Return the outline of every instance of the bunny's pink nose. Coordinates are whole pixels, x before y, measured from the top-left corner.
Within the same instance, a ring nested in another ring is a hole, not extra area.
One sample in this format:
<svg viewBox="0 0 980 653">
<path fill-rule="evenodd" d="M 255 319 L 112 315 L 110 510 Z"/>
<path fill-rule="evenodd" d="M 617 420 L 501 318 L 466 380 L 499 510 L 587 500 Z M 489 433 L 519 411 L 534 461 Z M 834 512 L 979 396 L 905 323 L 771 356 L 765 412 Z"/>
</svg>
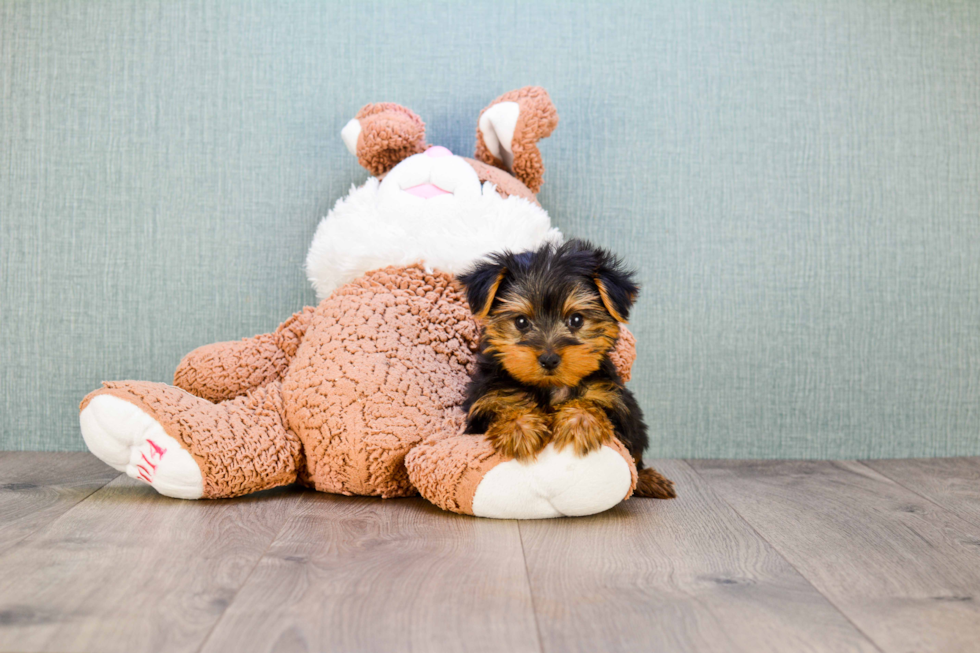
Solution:
<svg viewBox="0 0 980 653">
<path fill-rule="evenodd" d="M 448 156 L 452 156 L 451 151 L 444 147 L 440 146 L 433 146 L 426 150 L 426 154 L 427 156 L 435 158 Z"/>
</svg>

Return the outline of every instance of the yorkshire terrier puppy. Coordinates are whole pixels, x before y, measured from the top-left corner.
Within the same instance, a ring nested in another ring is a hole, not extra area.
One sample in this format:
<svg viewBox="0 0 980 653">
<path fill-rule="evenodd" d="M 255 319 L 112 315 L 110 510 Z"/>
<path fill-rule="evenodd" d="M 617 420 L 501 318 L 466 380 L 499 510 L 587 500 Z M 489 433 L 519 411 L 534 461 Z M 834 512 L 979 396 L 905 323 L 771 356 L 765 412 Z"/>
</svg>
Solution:
<svg viewBox="0 0 980 653">
<path fill-rule="evenodd" d="M 639 290 L 631 274 L 615 256 L 586 242 L 574 240 L 557 247 L 550 244 L 535 251 L 496 254 L 459 277 L 472 310 L 483 325 L 477 369 L 467 389 L 464 409 L 467 413 L 467 433 L 485 434 L 498 452 L 521 461 L 532 460 L 551 441 L 558 450 L 571 446 L 578 455 L 587 455 L 615 437 L 623 443 L 633 457 L 639 474 L 636 496 L 675 498 L 673 483 L 651 468 L 643 468 L 642 454 L 649 442 L 642 412 L 630 390 L 625 387 L 608 355 L 619 337 L 619 323 L 625 323 Z"/>
</svg>

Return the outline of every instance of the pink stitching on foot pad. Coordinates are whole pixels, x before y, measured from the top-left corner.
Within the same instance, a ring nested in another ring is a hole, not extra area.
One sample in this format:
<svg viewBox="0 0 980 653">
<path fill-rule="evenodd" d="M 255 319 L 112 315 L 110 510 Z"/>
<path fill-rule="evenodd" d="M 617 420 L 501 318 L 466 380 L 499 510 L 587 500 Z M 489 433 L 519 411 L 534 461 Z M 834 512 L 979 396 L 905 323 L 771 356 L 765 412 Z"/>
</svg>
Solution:
<svg viewBox="0 0 980 653">
<path fill-rule="evenodd" d="M 139 479 L 151 484 L 153 483 L 158 464 L 166 453 L 167 449 L 158 445 L 151 439 L 147 438 L 146 443 L 150 446 L 149 458 L 145 452 L 140 451 L 140 454 L 149 469 L 142 464 L 136 465 Z M 156 459 L 157 463 L 153 463 L 152 459 Z"/>
<path fill-rule="evenodd" d="M 147 443 L 152 447 L 153 451 L 151 454 L 152 457 L 155 453 L 158 459 L 162 459 L 167 450 L 159 446 L 151 439 L 147 438 Z"/>
</svg>

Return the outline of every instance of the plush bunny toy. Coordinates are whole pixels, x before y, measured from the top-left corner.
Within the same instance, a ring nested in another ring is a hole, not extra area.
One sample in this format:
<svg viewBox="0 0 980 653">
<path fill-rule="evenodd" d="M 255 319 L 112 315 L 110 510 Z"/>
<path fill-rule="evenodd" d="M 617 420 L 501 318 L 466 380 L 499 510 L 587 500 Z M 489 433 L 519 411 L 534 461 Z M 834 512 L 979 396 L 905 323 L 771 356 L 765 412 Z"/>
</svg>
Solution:
<svg viewBox="0 0 980 653">
<path fill-rule="evenodd" d="M 493 251 L 525 251 L 562 238 L 534 197 L 542 183 L 543 167 L 536 141 L 551 134 L 559 118 L 545 90 L 529 86 L 501 96 L 479 115 L 476 159 L 463 158 L 442 147 L 426 145 L 423 122 L 409 110 L 392 103 L 366 105 L 342 131 L 343 142 L 373 176 L 340 200 L 318 227 L 307 258 L 307 272 L 321 302 L 296 313 L 273 332 L 238 341 L 203 346 L 188 354 L 177 368 L 173 385 L 135 381 L 108 382 L 81 401 L 80 425 L 87 446 L 100 459 L 168 496 L 187 499 L 232 497 L 295 482 L 330 493 L 399 497 L 419 494 L 446 510 L 495 518 L 535 518 L 597 513 L 630 496 L 636 483 L 635 463 L 617 440 L 583 457 L 549 446 L 531 463 L 523 464 L 498 455 L 483 436 L 463 434 L 462 395 L 474 362 L 480 329 L 454 276 Z M 613 359 L 626 379 L 634 357 L 633 337 L 623 328 Z"/>
</svg>

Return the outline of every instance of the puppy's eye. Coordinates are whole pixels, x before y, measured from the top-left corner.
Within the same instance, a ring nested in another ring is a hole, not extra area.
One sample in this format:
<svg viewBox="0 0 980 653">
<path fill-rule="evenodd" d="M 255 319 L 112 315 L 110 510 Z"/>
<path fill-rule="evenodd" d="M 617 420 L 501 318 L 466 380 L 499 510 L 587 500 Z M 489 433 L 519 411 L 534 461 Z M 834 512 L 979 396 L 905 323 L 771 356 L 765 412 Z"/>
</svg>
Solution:
<svg viewBox="0 0 980 653">
<path fill-rule="evenodd" d="M 580 328 L 584 325 L 584 317 L 580 314 L 576 313 L 567 318 L 567 324 L 570 329 L 576 330 Z"/>
<path fill-rule="evenodd" d="M 523 316 L 518 316 L 514 321 L 516 328 L 521 331 L 525 331 L 530 328 L 531 325 L 529 320 Z"/>
</svg>

